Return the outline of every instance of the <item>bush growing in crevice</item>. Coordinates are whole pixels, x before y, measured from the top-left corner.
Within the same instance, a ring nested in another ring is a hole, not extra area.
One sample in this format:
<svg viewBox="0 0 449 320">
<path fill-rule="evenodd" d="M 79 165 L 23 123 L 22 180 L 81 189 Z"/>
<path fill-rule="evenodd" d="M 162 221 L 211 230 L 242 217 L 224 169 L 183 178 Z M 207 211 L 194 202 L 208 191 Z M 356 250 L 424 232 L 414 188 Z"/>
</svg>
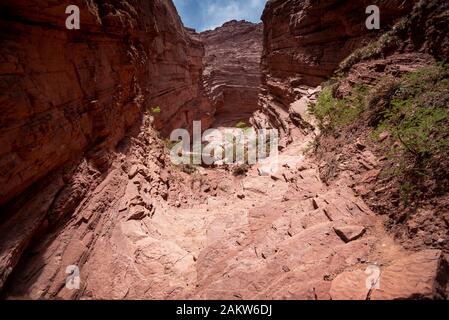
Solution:
<svg viewBox="0 0 449 320">
<path fill-rule="evenodd" d="M 234 176 L 241 176 L 246 175 L 249 170 L 250 166 L 247 164 L 240 164 L 233 167 L 232 172 Z"/>
<path fill-rule="evenodd" d="M 150 107 L 149 110 L 152 114 L 159 114 L 161 113 L 161 109 L 160 106 L 156 106 L 154 107 Z"/>
<path fill-rule="evenodd" d="M 250 126 L 244 121 L 238 121 L 240 122 L 236 123 L 235 127 L 239 129 L 243 129 L 246 130 L 250 128 Z"/>
</svg>

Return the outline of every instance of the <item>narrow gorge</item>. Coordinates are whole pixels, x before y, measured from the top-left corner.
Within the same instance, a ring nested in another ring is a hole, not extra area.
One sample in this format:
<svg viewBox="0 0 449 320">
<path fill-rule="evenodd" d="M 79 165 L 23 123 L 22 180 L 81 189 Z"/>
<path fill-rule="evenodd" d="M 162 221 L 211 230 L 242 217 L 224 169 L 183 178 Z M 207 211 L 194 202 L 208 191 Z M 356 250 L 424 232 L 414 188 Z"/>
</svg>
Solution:
<svg viewBox="0 0 449 320">
<path fill-rule="evenodd" d="M 232 20 L 215 29 L 201 32 L 185 27 L 172 0 L 101 0 L 19 0 L 0 2 L 0 245 L 0 294 L 2 299 L 269 299 L 334 300 L 447 299 L 449 295 L 449 159 L 449 32 L 449 3 L 444 0 L 362 0 L 268 0 L 260 23 Z M 278 156 L 256 164 L 177 165 L 172 162 L 170 134 L 177 128 L 193 132 L 196 120 L 204 131 L 211 128 L 272 129 L 279 130 Z M 372 4 L 381 8 L 381 30 L 367 30 L 365 9 Z M 80 7 L 81 29 L 69 31 L 65 25 L 68 5 Z M 70 288 L 65 283 L 74 266 L 79 270 L 80 288 Z M 276 164 L 277 171 L 266 174 L 266 161 Z M 376 280 L 367 286 L 368 276 L 374 274 Z"/>
<path fill-rule="evenodd" d="M 260 66 L 262 51 L 262 44 L 263 28 L 262 24 L 254 24 L 250 22 L 234 20 L 226 23 L 221 27 L 201 33 L 201 39 L 205 46 L 203 79 L 207 93 L 216 111 L 216 118 L 220 121 L 215 125 L 227 125 L 231 127 L 240 121 L 247 123 L 257 108 L 261 77 Z"/>
</svg>

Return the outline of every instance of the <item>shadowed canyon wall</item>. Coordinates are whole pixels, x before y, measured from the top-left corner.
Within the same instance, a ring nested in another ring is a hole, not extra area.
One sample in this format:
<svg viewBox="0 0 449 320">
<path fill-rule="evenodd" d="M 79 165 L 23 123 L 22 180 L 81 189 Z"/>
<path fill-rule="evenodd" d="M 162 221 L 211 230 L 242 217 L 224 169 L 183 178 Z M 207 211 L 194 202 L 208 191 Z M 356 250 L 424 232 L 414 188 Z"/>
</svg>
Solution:
<svg viewBox="0 0 449 320">
<path fill-rule="evenodd" d="M 235 125 L 240 120 L 248 120 L 257 108 L 261 77 L 260 66 L 260 60 L 262 52 L 262 45 L 263 25 L 244 21 L 237 21 L 233 20 L 214 30 L 201 33 L 201 38 L 204 43 L 206 51 L 204 62 L 204 83 L 208 94 L 216 110 L 216 118 L 221 120 L 219 124 Z"/>
<path fill-rule="evenodd" d="M 384 32 L 377 30 L 368 30 L 365 25 L 367 15 L 365 11 L 367 6 L 375 4 L 379 6 L 381 14 L 382 28 L 387 28 L 400 17 L 412 9 L 414 1 L 359 1 L 341 0 L 333 1 L 291 0 L 269 0 L 266 5 L 262 18 L 265 26 L 264 33 L 262 63 L 262 96 L 260 102 L 260 110 L 254 117 L 254 124 L 260 127 L 273 126 L 288 131 L 289 123 L 289 112 L 290 104 L 308 94 L 307 89 L 319 85 L 330 77 L 342 60 L 355 50 L 365 45 L 369 40 L 379 36 Z"/>
<path fill-rule="evenodd" d="M 71 212 L 87 193 L 89 183 L 83 180 L 74 183 L 85 187 L 67 193 L 63 192 L 65 186 L 73 182 L 73 168 L 86 161 L 89 163 L 91 180 L 101 179 L 110 166 L 113 157 L 111 153 L 134 125 L 138 125 L 145 111 L 153 112 L 153 126 L 167 135 L 173 128 L 190 127 L 193 120 L 203 120 L 203 128 L 214 122 L 207 114 L 211 107 L 201 90 L 202 61 L 204 48 L 197 34 L 184 28 L 172 2 L 164 0 L 141 1 L 46 1 L 21 0 L 0 3 L 0 106 L 0 206 L 4 205 L 1 217 L 0 288 L 42 223 L 47 223 L 48 211 L 58 211 L 51 219 L 55 223 L 57 216 Z M 69 4 L 79 5 L 81 21 L 81 30 L 69 30 L 64 26 L 68 15 L 64 12 Z"/>
<path fill-rule="evenodd" d="M 198 119 L 210 107 L 200 93 L 200 79 L 204 49 L 198 37 L 184 28 L 171 1 L 139 1 L 129 4 L 119 1 L 74 1 L 81 9 L 81 29 L 72 31 L 65 28 L 65 9 L 69 2 L 37 1 L 27 0 L 1 4 L 1 31 L 2 35 L 0 80 L 2 109 L 0 117 L 1 128 L 0 181 L 2 185 L 0 199 L 1 205 L 61 164 L 87 150 L 114 147 L 145 110 L 159 106 L 161 110 L 155 117 L 155 127 L 166 132 L 175 127 L 186 127 L 194 118 Z"/>
</svg>

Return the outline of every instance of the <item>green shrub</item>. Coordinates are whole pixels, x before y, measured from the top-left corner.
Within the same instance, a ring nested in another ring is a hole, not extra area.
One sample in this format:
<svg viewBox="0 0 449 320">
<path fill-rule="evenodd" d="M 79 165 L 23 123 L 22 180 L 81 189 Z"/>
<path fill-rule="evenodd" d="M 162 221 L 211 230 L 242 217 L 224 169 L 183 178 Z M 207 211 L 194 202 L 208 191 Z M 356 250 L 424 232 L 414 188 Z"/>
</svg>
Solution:
<svg viewBox="0 0 449 320">
<path fill-rule="evenodd" d="M 399 84 L 381 116 L 381 120 L 374 132 L 376 136 L 385 131 L 389 131 L 394 139 L 397 139 L 402 145 L 404 150 L 420 158 L 428 158 L 449 150 L 449 67 L 443 63 L 439 65 L 421 69 L 417 71 L 409 73 L 399 80 Z"/>
<path fill-rule="evenodd" d="M 354 88 L 350 95 L 341 99 L 334 97 L 332 87 L 325 87 L 322 92 L 318 95 L 316 104 L 310 108 L 312 112 L 320 122 L 321 127 L 326 128 L 331 128 L 335 129 L 353 123 L 358 118 L 365 108 L 368 87 L 360 85 Z"/>
<path fill-rule="evenodd" d="M 332 89 L 329 87 L 325 87 L 322 91 L 318 96 L 317 101 L 314 107 L 312 107 L 312 111 L 316 117 L 320 122 L 325 122 L 327 118 L 328 118 L 332 111 L 337 105 L 339 103 L 338 99 L 334 98 L 333 95 Z"/>
<path fill-rule="evenodd" d="M 243 121 L 239 121 L 235 126 L 237 128 L 241 129 L 245 129 L 245 130 L 249 128 L 248 124 L 247 123 Z"/>
<path fill-rule="evenodd" d="M 155 107 L 150 108 L 151 113 L 156 114 L 160 114 L 161 112 L 161 108 L 159 106 L 155 106 Z"/>
</svg>

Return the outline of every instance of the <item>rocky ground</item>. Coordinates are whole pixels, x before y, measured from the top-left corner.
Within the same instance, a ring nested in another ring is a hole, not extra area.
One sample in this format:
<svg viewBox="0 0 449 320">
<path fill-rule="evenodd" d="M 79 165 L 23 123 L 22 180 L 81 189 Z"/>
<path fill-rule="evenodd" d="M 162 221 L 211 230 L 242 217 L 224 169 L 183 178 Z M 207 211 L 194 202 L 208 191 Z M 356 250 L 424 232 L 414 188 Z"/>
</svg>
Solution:
<svg viewBox="0 0 449 320">
<path fill-rule="evenodd" d="M 305 134 L 297 130 L 290 145 L 278 156 L 280 171 L 270 176 L 259 175 L 260 167 L 253 167 L 246 175 L 236 177 L 224 169 L 201 169 L 190 176 L 170 166 L 162 145 L 158 154 L 150 146 L 155 142 L 146 135 L 133 142 L 129 151 L 117 157 L 113 169 L 65 223 L 52 231 L 29 252 L 25 262 L 13 275 L 8 284 L 7 298 L 152 299 L 345 299 L 441 298 L 445 296 L 445 280 L 443 276 L 447 266 L 441 251 L 426 250 L 411 254 L 403 249 L 385 230 L 382 218 L 375 215 L 353 191 L 344 179 L 335 182 L 330 186 L 321 181 L 316 162 L 305 154 L 316 133 Z M 76 291 L 65 289 L 66 265 L 79 265 L 82 288 Z M 381 268 L 381 290 L 369 290 L 366 285 L 367 271 L 374 266 Z M 373 156 L 364 154 L 365 160 L 369 162 Z"/>
</svg>

